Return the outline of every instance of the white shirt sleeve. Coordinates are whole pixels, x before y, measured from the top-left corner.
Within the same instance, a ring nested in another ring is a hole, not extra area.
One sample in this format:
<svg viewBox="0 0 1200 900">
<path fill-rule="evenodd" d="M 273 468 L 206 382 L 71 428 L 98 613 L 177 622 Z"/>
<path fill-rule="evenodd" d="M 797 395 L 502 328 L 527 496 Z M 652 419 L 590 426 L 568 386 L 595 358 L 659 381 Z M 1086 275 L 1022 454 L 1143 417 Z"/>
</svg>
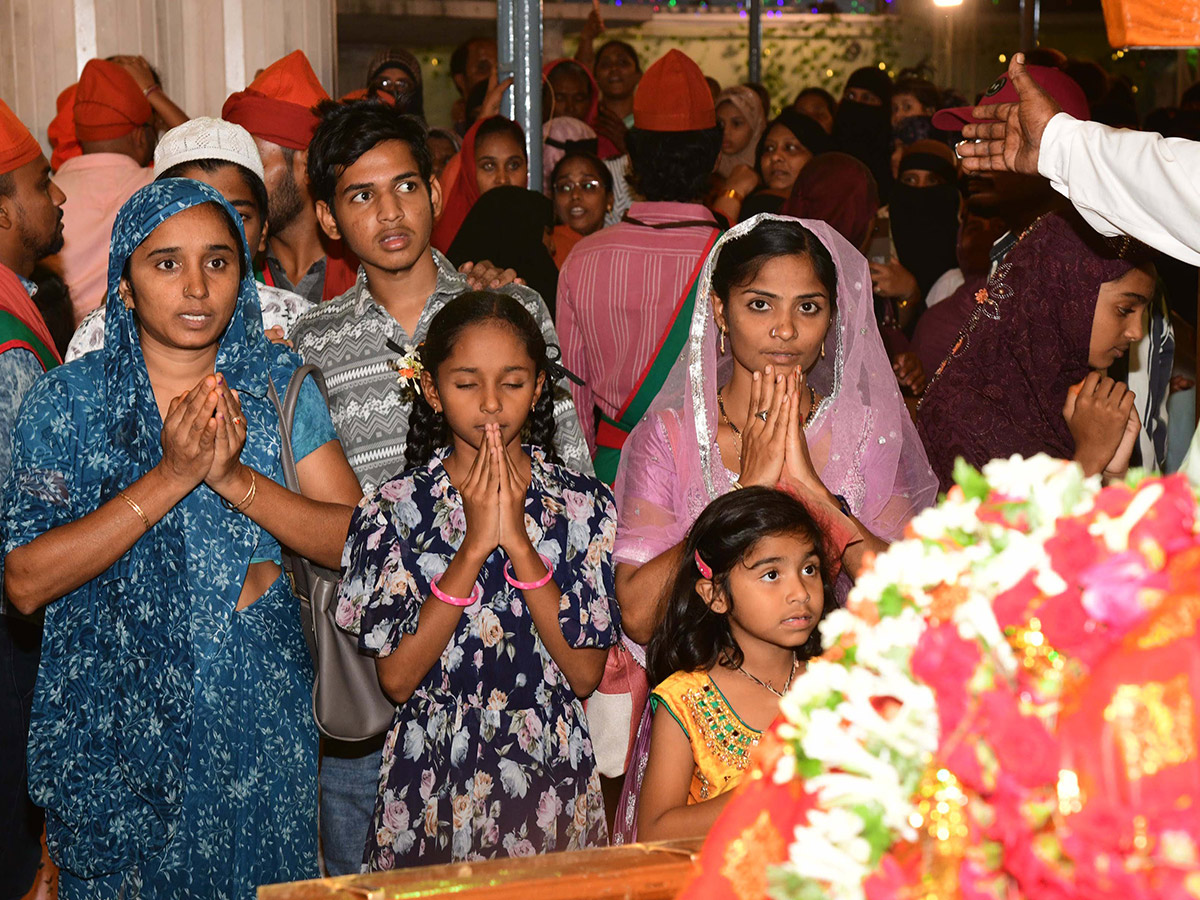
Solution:
<svg viewBox="0 0 1200 900">
<path fill-rule="evenodd" d="M 1110 127 L 1095 122 L 1081 121 L 1061 112 L 1053 117 L 1043 133 L 1038 162 L 1039 172 L 1076 207 L 1092 227 L 1107 235 L 1126 234 L 1186 263 L 1200 265 L 1200 142 Z"/>
</svg>

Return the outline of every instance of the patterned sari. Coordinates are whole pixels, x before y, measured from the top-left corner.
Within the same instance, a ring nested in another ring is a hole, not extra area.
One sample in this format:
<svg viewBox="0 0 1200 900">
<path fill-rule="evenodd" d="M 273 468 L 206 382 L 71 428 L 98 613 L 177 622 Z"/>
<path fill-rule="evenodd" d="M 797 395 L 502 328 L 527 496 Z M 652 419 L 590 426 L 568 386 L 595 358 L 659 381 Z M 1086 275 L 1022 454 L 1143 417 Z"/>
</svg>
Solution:
<svg viewBox="0 0 1200 900">
<path fill-rule="evenodd" d="M 29 741 L 29 792 L 46 809 L 48 846 L 61 871 L 60 897 L 250 898 L 258 884 L 317 876 L 316 783 L 317 736 L 309 709 L 312 675 L 296 602 L 283 575 L 250 607 L 235 609 L 248 565 L 273 539 L 247 517 L 224 508 L 219 496 L 202 483 L 172 509 L 103 574 L 47 606 L 44 641 Z M 22 404 L 4 510 L 4 553 L 97 510 L 161 460 L 161 424 L 134 317 L 116 291 L 133 251 L 169 217 L 200 204 L 213 203 L 236 224 L 239 216 L 215 190 L 188 179 L 170 179 L 143 187 L 120 209 L 112 236 L 104 348 L 50 372 L 36 383 Z M 264 338 L 248 251 L 241 236 L 244 272 L 234 313 L 221 339 L 215 367 L 239 393 L 249 433 L 240 459 L 262 474 L 281 482 L 279 423 L 266 389 L 270 378 L 282 393 L 299 358 Z M 316 442 L 333 434 L 326 409 Z"/>
</svg>

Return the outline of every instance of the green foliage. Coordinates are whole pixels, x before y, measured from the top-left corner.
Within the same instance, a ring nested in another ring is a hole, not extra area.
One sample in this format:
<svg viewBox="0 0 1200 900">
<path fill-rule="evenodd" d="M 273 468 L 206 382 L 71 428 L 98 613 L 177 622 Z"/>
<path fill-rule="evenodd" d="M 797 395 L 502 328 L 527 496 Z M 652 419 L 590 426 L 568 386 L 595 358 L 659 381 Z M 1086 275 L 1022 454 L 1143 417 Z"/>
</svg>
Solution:
<svg viewBox="0 0 1200 900">
<path fill-rule="evenodd" d="M 959 457 L 955 462 L 953 473 L 953 480 L 962 490 L 966 499 L 975 499 L 983 502 L 991 491 L 986 479 L 981 472 Z"/>
</svg>

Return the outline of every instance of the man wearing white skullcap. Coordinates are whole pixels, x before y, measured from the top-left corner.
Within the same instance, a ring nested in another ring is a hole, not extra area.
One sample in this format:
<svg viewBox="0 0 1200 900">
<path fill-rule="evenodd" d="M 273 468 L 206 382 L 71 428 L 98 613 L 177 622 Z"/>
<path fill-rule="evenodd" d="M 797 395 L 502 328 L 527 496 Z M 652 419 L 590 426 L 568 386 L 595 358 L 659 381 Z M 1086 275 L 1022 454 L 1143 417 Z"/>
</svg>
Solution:
<svg viewBox="0 0 1200 900">
<path fill-rule="evenodd" d="M 265 248 L 269 225 L 267 218 L 268 202 L 262 161 L 253 138 L 243 127 L 220 119 L 201 117 L 189 121 L 167 132 L 158 143 L 154 156 L 155 180 L 178 177 L 189 178 L 206 183 L 221 193 L 241 216 L 249 247 L 256 254 Z M 311 302 L 292 292 L 261 283 L 257 285 L 265 330 L 273 340 L 283 341 L 296 320 L 312 306 Z M 84 319 L 70 342 L 66 357 L 68 361 L 104 345 L 104 309 L 102 305 Z"/>
</svg>

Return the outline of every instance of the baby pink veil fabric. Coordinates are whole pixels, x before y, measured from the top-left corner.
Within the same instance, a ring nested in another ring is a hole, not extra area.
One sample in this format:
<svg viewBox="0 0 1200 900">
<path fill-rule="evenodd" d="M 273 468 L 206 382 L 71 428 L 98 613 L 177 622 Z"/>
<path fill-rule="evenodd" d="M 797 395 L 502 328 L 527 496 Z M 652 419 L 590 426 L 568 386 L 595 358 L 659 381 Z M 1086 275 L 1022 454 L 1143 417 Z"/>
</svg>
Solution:
<svg viewBox="0 0 1200 900">
<path fill-rule="evenodd" d="M 831 254 L 837 269 L 836 313 L 825 338 L 825 354 L 808 377 L 821 399 L 817 412 L 805 432 L 813 463 L 828 491 L 844 496 L 856 517 L 877 537 L 890 541 L 900 537 L 908 520 L 935 501 L 938 486 L 913 422 L 905 406 L 876 325 L 868 266 L 864 256 L 824 222 L 763 214 L 752 218 L 722 234 L 703 266 L 688 341 L 658 395 L 625 444 L 614 486 L 618 510 L 618 530 L 613 558 L 619 563 L 642 565 L 681 541 L 706 504 L 732 489 L 733 475 L 726 469 L 717 446 L 717 391 L 732 375 L 732 353 L 720 354 L 711 293 L 713 271 L 722 249 L 770 219 L 798 222 L 814 233 Z"/>
</svg>

